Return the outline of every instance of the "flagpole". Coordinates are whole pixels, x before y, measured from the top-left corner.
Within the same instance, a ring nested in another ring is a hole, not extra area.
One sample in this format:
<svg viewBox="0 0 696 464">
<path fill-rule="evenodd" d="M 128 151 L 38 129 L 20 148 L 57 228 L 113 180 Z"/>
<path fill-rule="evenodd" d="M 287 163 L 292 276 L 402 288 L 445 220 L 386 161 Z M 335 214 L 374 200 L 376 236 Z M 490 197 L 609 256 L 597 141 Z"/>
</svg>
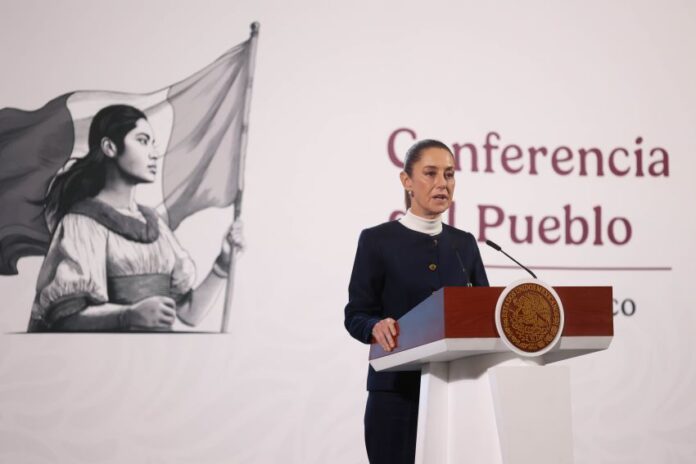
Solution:
<svg viewBox="0 0 696 464">
<path fill-rule="evenodd" d="M 242 123 L 242 129 L 240 137 L 240 161 L 237 174 L 238 178 L 238 189 L 234 204 L 234 219 L 235 221 L 240 217 L 242 208 L 242 200 L 244 188 L 244 176 L 248 135 L 249 116 L 251 105 L 251 99 L 257 44 L 260 26 L 259 22 L 255 21 L 250 26 L 251 31 L 250 34 L 248 74 Z M 230 254 L 230 264 L 229 264 L 221 328 L 221 333 L 228 333 L 229 314 L 233 295 L 233 290 L 236 248 L 233 245 Z"/>
</svg>

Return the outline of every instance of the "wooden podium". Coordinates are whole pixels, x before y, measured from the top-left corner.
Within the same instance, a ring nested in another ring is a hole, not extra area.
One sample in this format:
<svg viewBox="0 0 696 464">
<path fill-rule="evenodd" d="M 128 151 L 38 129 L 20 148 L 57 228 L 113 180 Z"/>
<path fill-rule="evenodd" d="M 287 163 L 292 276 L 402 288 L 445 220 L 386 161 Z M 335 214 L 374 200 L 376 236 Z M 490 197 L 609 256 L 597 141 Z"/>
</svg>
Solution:
<svg viewBox="0 0 696 464">
<path fill-rule="evenodd" d="M 378 371 L 421 370 L 421 381 L 416 462 L 420 464 L 470 463 L 495 464 L 516 464 L 537 463 L 561 464 L 573 462 L 570 393 L 570 373 L 567 365 L 546 365 L 556 361 L 608 348 L 613 336 L 612 287 L 553 287 L 564 307 L 565 320 L 560 339 L 552 350 L 539 357 L 521 357 L 513 353 L 499 336 L 494 317 L 497 301 L 504 287 L 446 287 L 437 291 L 399 319 L 398 345 L 390 354 L 374 343 L 370 350 L 370 364 Z"/>
</svg>

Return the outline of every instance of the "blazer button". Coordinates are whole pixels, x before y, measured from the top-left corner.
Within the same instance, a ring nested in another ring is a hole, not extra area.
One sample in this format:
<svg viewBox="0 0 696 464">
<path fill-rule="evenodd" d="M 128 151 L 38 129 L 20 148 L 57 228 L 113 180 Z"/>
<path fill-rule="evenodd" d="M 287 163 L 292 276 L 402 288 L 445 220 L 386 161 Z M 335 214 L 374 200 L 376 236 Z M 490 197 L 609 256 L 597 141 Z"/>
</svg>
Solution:
<svg viewBox="0 0 696 464">
<path fill-rule="evenodd" d="M 428 266 L 428 267 L 430 271 L 435 271 L 437 269 L 437 265 L 433 263 Z"/>
</svg>

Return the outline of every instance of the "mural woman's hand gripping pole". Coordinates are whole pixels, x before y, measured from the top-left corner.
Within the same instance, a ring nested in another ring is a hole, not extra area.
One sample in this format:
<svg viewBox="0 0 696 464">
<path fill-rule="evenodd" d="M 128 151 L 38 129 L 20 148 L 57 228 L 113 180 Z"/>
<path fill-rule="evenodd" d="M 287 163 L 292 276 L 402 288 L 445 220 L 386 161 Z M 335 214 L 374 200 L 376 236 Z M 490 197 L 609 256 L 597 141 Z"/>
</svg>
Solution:
<svg viewBox="0 0 696 464">
<path fill-rule="evenodd" d="M 245 246 L 245 242 L 243 234 L 243 223 L 241 219 L 235 219 L 232 225 L 229 229 L 223 242 L 220 254 L 216 261 L 216 265 L 228 272 L 232 260 L 233 260 L 236 253 L 244 250 Z"/>
<path fill-rule="evenodd" d="M 235 264 L 235 260 L 238 251 L 243 251 L 245 244 L 242 232 L 243 228 L 243 224 L 239 216 L 240 208 L 235 207 L 235 219 L 226 237 L 226 241 L 212 271 L 217 273 L 223 269 L 227 277 L 227 282 L 225 290 L 225 296 L 222 319 L 221 333 L 227 333 L 229 317 L 229 312 L 233 291 Z M 223 261 L 227 257 L 227 262 Z"/>
<path fill-rule="evenodd" d="M 196 326 L 209 313 L 224 286 L 226 289 L 226 298 L 230 296 L 230 284 L 232 277 L 231 272 L 234 268 L 234 259 L 237 253 L 244 248 L 243 227 L 242 220 L 236 219 L 227 232 L 222 244 L 220 252 L 211 270 L 198 287 L 194 289 L 188 301 L 177 308 L 179 320 L 190 326 Z"/>
</svg>

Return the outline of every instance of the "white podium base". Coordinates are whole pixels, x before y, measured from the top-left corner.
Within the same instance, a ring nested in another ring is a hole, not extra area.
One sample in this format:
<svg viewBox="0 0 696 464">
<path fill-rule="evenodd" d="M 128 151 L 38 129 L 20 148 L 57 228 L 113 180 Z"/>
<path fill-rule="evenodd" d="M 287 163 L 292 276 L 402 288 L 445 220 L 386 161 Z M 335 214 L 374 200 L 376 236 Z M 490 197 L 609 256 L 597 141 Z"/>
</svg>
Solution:
<svg viewBox="0 0 696 464">
<path fill-rule="evenodd" d="M 471 464 L 568 464 L 573 463 L 569 370 L 567 366 L 541 366 L 536 359 L 521 359 L 510 353 L 495 353 L 445 362 L 435 362 L 425 365 L 422 371 L 416 458 L 416 464 L 466 463 Z"/>
</svg>

